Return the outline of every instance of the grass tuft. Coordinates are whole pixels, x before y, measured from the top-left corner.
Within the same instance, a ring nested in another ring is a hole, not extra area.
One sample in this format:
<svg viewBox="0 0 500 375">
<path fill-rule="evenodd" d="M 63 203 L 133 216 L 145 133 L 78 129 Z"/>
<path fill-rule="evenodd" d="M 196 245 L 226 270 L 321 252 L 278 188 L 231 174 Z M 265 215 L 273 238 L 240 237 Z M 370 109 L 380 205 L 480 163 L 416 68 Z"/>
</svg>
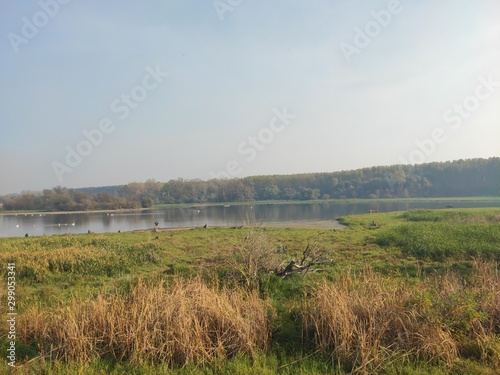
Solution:
<svg viewBox="0 0 500 375">
<path fill-rule="evenodd" d="M 205 363 L 217 358 L 229 358 L 238 353 L 253 354 L 266 348 L 269 336 L 266 305 L 255 292 L 220 290 L 216 286 L 210 287 L 199 279 L 186 282 L 176 278 L 171 284 L 150 285 L 140 280 L 127 296 L 120 293 L 102 294 L 91 300 L 74 300 L 69 306 L 50 311 L 34 308 L 24 312 L 19 323 L 21 340 L 46 351 L 50 348 L 56 348 L 54 355 L 59 359 L 86 362 L 101 358 L 134 363 L 163 363 L 169 365 L 184 365 L 190 363 Z"/>
</svg>

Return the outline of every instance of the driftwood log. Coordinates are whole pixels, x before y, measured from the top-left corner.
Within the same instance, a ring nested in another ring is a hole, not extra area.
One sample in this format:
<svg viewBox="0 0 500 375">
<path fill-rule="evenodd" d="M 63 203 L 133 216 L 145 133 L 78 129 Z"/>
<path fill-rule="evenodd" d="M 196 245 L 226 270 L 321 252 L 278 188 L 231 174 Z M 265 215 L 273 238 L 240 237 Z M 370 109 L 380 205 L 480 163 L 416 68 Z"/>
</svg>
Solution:
<svg viewBox="0 0 500 375">
<path fill-rule="evenodd" d="M 298 261 L 292 260 L 283 268 L 279 269 L 275 269 L 274 274 L 285 279 L 288 275 L 296 273 L 301 273 L 303 276 L 309 272 L 316 272 L 321 270 L 312 267 L 325 263 L 325 252 L 316 247 L 311 248 L 310 244 L 308 243 L 305 249 L 302 253 L 302 258 Z"/>
</svg>

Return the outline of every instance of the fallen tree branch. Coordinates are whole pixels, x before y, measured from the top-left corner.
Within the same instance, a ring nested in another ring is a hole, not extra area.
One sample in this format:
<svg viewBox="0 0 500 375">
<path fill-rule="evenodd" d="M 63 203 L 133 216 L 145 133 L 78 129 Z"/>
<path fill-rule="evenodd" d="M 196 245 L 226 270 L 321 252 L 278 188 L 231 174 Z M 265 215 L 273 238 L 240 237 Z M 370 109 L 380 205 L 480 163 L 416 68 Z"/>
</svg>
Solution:
<svg viewBox="0 0 500 375">
<path fill-rule="evenodd" d="M 282 278 L 285 278 L 289 275 L 295 273 L 300 273 L 304 276 L 309 272 L 317 272 L 321 270 L 317 269 L 311 269 L 311 267 L 321 264 L 326 263 L 325 256 L 325 251 L 320 249 L 315 245 L 311 248 L 309 241 L 306 247 L 302 253 L 301 259 L 297 262 L 293 259 L 283 268 L 279 269 L 275 269 L 274 274 Z"/>
</svg>

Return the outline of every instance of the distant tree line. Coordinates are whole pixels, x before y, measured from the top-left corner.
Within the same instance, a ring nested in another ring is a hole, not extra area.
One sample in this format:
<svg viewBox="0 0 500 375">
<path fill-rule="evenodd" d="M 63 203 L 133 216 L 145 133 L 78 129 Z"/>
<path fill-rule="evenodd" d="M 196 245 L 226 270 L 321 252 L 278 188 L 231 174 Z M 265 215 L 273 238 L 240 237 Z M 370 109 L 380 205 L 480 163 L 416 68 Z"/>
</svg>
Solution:
<svg viewBox="0 0 500 375">
<path fill-rule="evenodd" d="M 62 187 L 56 187 L 52 189 L 46 189 L 41 192 L 24 192 L 18 195 L 14 196 L 3 197 L 3 210 L 33 210 L 56 211 L 79 211 L 109 209 L 113 209 L 132 208 L 137 207 L 135 203 L 107 192 L 102 192 L 92 195 L 76 190 Z"/>
<path fill-rule="evenodd" d="M 141 183 L 134 182 L 126 185 L 97 188 L 69 189 L 58 187 L 38 193 L 26 192 L 14 196 L 2 197 L 1 201 L 5 210 L 40 210 L 61 211 L 107 209 L 146 208 L 159 204 L 186 203 L 207 203 L 264 200 L 300 200 L 366 198 L 395 198 L 472 196 L 500 196 L 500 158 L 461 160 L 450 162 L 415 165 L 401 165 L 374 167 L 355 170 L 326 173 L 315 173 L 287 175 L 260 176 L 230 179 L 194 180 L 176 179 L 165 183 L 152 180 Z"/>
</svg>

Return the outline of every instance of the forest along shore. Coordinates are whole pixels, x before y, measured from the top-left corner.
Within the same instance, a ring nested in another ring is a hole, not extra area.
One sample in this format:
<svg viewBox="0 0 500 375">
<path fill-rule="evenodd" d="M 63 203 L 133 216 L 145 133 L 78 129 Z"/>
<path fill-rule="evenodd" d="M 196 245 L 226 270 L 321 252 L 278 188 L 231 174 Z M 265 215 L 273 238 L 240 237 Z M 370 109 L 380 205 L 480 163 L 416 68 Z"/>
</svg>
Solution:
<svg viewBox="0 0 500 375">
<path fill-rule="evenodd" d="M 431 163 L 414 166 L 406 165 L 381 166 L 348 171 L 268 176 L 257 176 L 231 179 L 191 180 L 178 179 L 166 182 L 152 181 L 112 186 L 72 189 L 57 187 L 39 192 L 25 192 L 0 197 L 0 202 L 5 210 L 28 211 L 66 211 L 150 208 L 160 205 L 177 204 L 204 204 L 257 201 L 307 201 L 337 199 L 347 199 L 430 198 L 476 196 L 498 197 L 500 182 L 500 158 L 462 160 L 444 163 Z"/>
</svg>

